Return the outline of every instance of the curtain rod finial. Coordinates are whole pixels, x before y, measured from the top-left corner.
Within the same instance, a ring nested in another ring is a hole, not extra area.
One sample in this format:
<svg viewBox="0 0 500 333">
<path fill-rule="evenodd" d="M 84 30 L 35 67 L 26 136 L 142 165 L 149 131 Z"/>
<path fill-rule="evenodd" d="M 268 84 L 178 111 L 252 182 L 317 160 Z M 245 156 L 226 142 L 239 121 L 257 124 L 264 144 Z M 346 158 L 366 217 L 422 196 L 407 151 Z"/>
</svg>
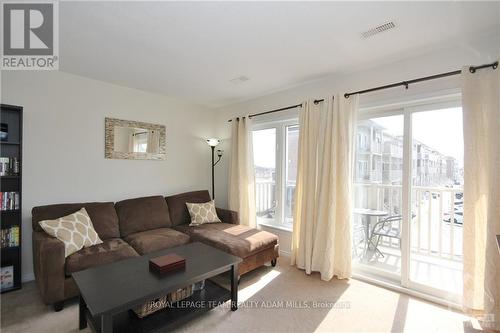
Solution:
<svg viewBox="0 0 500 333">
<path fill-rule="evenodd" d="M 350 94 L 346 93 L 345 92 L 344 96 L 347 100 L 350 96 Z"/>
</svg>

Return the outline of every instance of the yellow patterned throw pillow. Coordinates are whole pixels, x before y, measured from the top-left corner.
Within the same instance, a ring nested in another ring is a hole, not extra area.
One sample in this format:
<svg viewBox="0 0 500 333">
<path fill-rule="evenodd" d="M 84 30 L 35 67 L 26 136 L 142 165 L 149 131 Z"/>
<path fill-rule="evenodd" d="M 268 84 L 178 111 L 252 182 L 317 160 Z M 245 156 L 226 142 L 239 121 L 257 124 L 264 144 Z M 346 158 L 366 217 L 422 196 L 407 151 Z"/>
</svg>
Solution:
<svg viewBox="0 0 500 333">
<path fill-rule="evenodd" d="M 83 248 L 103 243 L 99 237 L 94 228 L 90 218 L 85 208 L 83 208 L 72 214 L 53 220 L 48 220 L 40 221 L 39 224 L 46 233 L 62 241 L 65 246 L 65 258 Z"/>
<path fill-rule="evenodd" d="M 207 223 L 212 223 L 221 222 L 216 213 L 215 204 L 214 200 L 204 203 L 186 203 L 189 213 L 191 217 L 191 222 L 188 226 L 196 226 L 201 225 Z"/>
</svg>

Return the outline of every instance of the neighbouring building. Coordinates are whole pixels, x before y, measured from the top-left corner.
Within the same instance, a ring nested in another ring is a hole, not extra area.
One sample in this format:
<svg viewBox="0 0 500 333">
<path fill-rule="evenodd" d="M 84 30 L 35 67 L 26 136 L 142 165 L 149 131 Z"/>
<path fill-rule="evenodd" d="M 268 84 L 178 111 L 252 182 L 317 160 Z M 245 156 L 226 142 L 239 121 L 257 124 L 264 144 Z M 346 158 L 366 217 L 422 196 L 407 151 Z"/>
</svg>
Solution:
<svg viewBox="0 0 500 333">
<path fill-rule="evenodd" d="M 370 120 L 365 120 L 358 123 L 356 145 L 355 178 L 356 183 L 375 183 L 391 185 L 402 185 L 403 158 L 403 136 L 394 136 L 386 132 L 384 127 Z M 417 140 L 413 140 L 412 159 L 412 166 L 413 186 L 452 186 L 461 183 L 462 172 L 457 160 L 453 157 L 447 156 Z"/>
</svg>

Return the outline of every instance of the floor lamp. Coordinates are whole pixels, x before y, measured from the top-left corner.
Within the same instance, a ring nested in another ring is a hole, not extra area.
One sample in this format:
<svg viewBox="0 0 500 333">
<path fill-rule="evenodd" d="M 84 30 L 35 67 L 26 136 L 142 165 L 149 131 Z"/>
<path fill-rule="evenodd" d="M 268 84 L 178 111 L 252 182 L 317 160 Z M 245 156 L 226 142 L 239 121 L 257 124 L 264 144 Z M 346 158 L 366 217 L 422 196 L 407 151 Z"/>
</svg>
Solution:
<svg viewBox="0 0 500 333">
<path fill-rule="evenodd" d="M 220 144 L 220 140 L 216 138 L 206 139 L 208 145 L 211 147 L 212 157 L 211 163 L 212 169 L 212 199 L 215 199 L 214 178 L 214 170 L 215 166 L 221 159 L 223 152 L 222 150 L 217 150 L 217 154 L 218 158 L 214 163 L 215 155 L 215 147 Z"/>
</svg>

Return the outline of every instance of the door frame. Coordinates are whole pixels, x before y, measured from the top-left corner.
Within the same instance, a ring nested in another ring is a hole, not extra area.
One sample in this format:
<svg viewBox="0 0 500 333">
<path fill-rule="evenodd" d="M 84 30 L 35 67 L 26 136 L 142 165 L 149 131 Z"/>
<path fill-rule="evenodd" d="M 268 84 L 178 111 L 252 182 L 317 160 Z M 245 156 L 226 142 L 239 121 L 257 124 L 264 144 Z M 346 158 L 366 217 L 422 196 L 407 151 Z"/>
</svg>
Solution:
<svg viewBox="0 0 500 333">
<path fill-rule="evenodd" d="M 461 92 L 455 91 L 447 91 L 431 97 L 365 107 L 360 107 L 358 120 L 399 115 L 403 115 L 403 167 L 402 196 L 402 209 L 403 215 L 401 235 L 401 275 L 399 275 L 371 268 L 369 269 L 362 265 L 354 267 L 361 273 L 370 271 L 383 278 L 393 281 L 399 280 L 400 287 L 428 295 L 433 298 L 439 298 L 448 302 L 460 305 L 462 304 L 462 296 L 443 291 L 411 280 L 410 277 L 410 258 L 411 252 L 410 231 L 412 192 L 412 151 L 413 147 L 412 142 L 412 115 L 416 113 L 456 107 L 461 107 Z M 386 280 L 380 282 L 386 284 Z"/>
</svg>

